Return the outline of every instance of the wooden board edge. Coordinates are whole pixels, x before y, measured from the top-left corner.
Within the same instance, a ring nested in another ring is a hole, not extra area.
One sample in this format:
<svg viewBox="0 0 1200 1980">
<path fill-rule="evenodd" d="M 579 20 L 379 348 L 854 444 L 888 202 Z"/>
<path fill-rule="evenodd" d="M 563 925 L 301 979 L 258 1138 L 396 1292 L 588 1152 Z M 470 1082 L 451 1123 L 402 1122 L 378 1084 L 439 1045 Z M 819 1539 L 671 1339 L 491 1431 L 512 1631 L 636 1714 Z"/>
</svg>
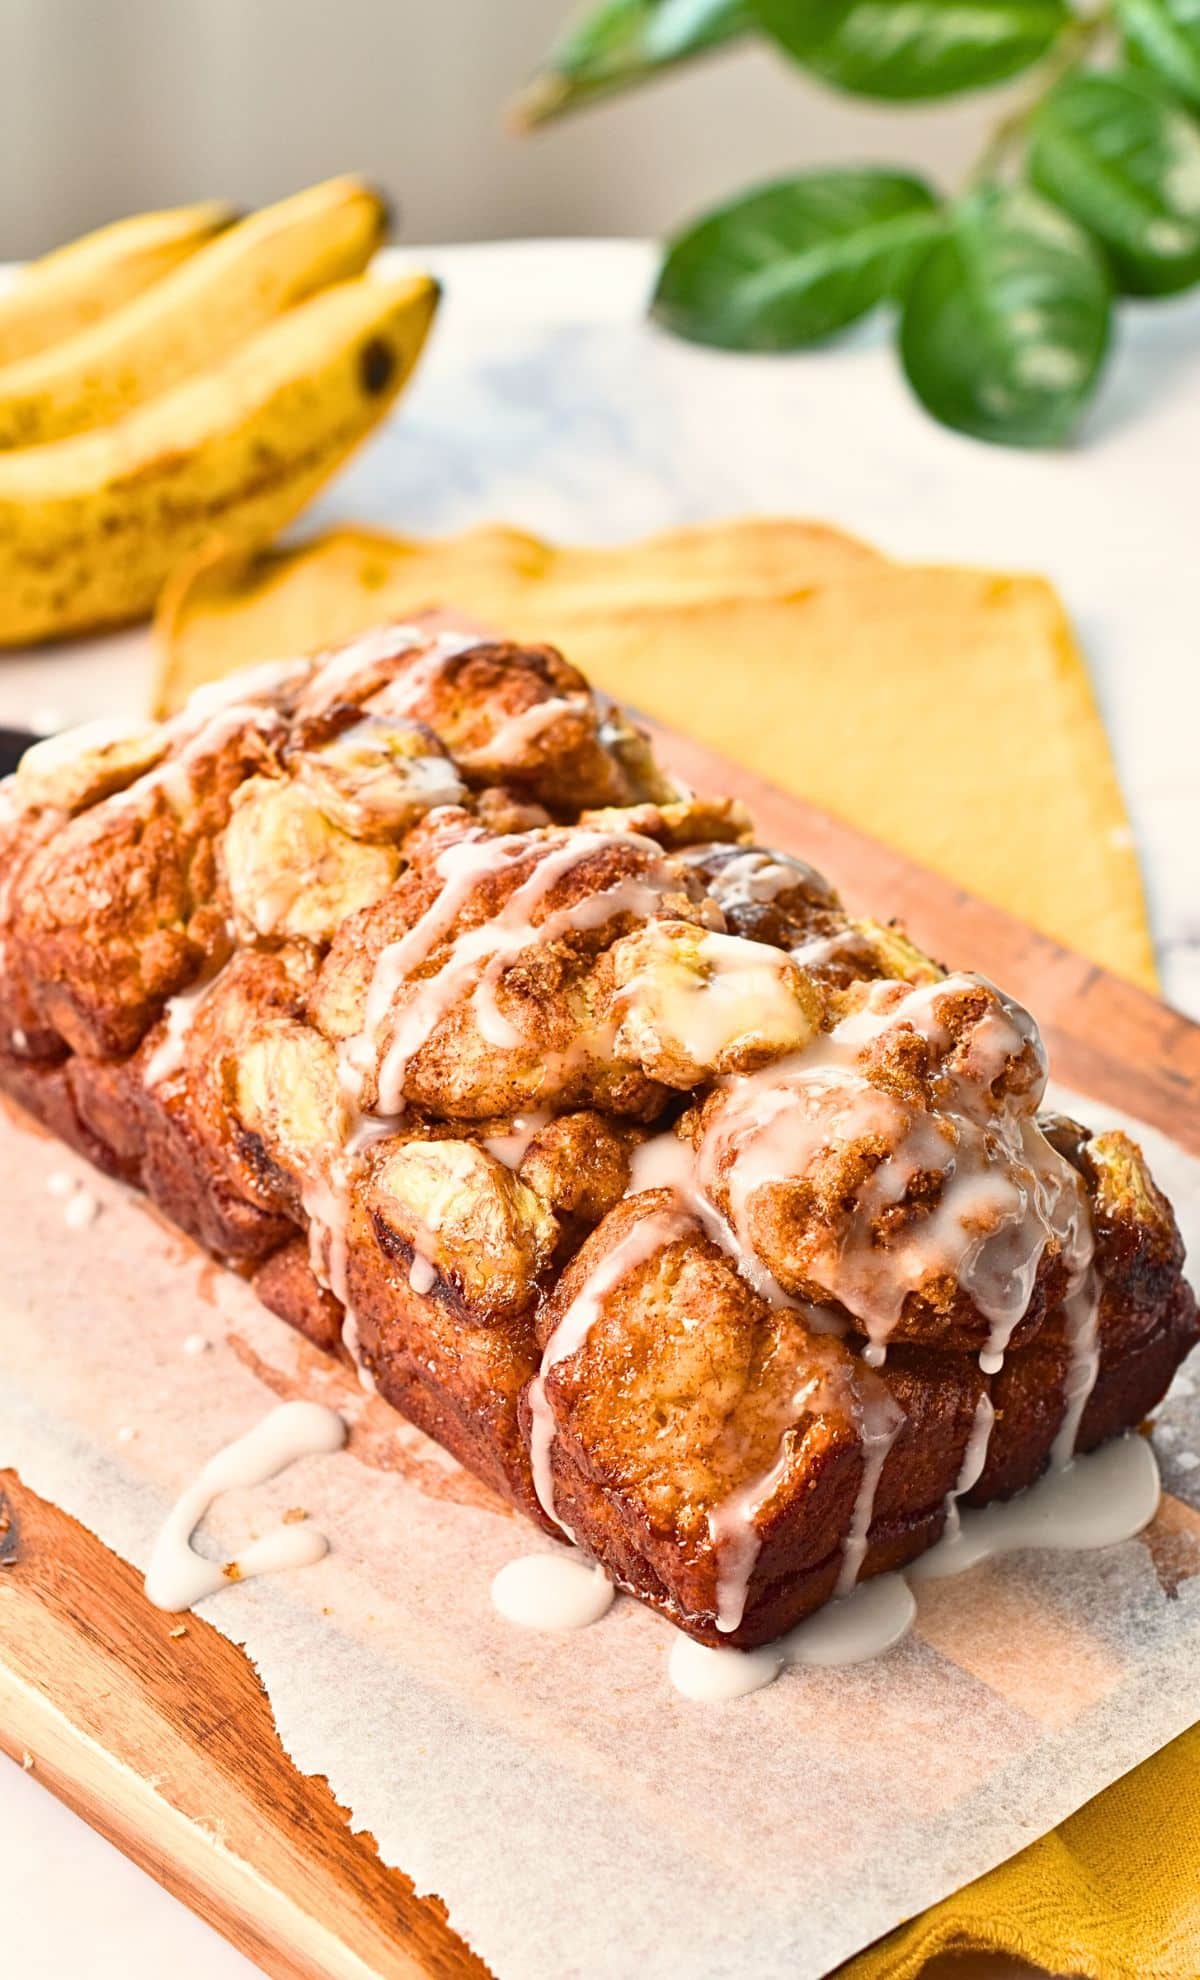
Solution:
<svg viewBox="0 0 1200 1980">
<path fill-rule="evenodd" d="M 186 1617 L 186 1637 L 170 1638 L 180 1619 L 160 1614 L 146 1601 L 139 1576 L 76 1520 L 45 1502 L 11 1472 L 0 1474 L 9 1543 L 0 1570 L 0 1746 L 18 1761 L 30 1755 L 34 1777 L 277 1980 L 488 1980 L 487 1970 L 452 1931 L 438 1900 L 417 1898 L 407 1878 L 382 1864 L 369 1837 L 353 1832 L 324 1779 L 300 1774 L 281 1747 L 265 1693 L 245 1653 L 196 1616 Z"/>
</svg>

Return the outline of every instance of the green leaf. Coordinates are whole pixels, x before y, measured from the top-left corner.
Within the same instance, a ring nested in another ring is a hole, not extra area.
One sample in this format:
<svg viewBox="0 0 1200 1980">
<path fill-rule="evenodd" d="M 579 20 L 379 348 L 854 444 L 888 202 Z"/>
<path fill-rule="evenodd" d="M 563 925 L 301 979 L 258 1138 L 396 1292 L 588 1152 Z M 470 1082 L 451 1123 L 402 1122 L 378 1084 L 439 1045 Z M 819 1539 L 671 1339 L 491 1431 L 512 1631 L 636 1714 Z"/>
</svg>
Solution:
<svg viewBox="0 0 1200 1980">
<path fill-rule="evenodd" d="M 1149 77 L 1123 73 L 1078 73 L 1061 82 L 1044 101 L 1033 123 L 1029 165 L 1033 183 L 1097 237 L 1108 252 L 1119 286 L 1129 293 L 1159 295 L 1178 291 L 1200 280 L 1200 127 Z"/>
<path fill-rule="evenodd" d="M 670 243 L 652 306 L 653 315 L 669 329 L 692 340 L 742 350 L 779 352 L 823 340 L 899 290 L 941 223 L 936 197 L 920 180 L 902 173 L 866 169 L 820 171 L 762 187 L 714 212 Z"/>
<path fill-rule="evenodd" d="M 749 0 L 762 27 L 798 62 L 838 87 L 859 95 L 900 100 L 935 97 L 991 85 L 1020 72 L 1043 57 L 1073 17 L 1064 0 Z"/>
<path fill-rule="evenodd" d="M 1116 0 L 1116 14 L 1130 55 L 1153 72 L 1190 105 L 1200 109 L 1200 0 Z"/>
<path fill-rule="evenodd" d="M 569 24 L 540 71 L 514 106 L 514 119 L 519 127 L 532 128 L 595 98 L 644 81 L 672 66 L 750 33 L 755 25 L 745 0 L 605 0 Z"/>
<path fill-rule="evenodd" d="M 1072 221 L 1028 191 L 988 186 L 973 195 L 955 211 L 945 235 L 927 253 L 912 278 L 901 324 L 901 349 L 905 372 L 922 403 L 943 423 L 980 438 L 1018 445 L 1052 445 L 1066 437 L 1097 381 L 1107 345 L 1111 312 L 1109 279 L 1098 250 Z"/>
</svg>

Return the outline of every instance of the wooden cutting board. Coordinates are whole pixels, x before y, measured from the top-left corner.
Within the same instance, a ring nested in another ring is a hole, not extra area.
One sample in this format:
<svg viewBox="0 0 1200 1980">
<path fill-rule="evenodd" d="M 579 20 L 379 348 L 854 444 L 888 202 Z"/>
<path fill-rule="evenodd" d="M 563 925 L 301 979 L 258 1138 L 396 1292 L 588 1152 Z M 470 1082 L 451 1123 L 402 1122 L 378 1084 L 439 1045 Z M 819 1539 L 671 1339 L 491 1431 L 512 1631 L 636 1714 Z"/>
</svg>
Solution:
<svg viewBox="0 0 1200 1980">
<path fill-rule="evenodd" d="M 291 1980 L 361 1980 L 413 1976 L 476 1980 L 487 1971 L 452 1932 L 436 1899 L 417 1899 L 405 1877 L 382 1866 L 370 1840 L 353 1834 L 325 1782 L 300 1775 L 279 1746 L 267 1701 L 247 1658 L 206 1623 L 189 1616 L 183 1638 L 170 1635 L 180 1624 L 146 1603 L 139 1576 L 76 1522 L 42 1502 L 10 1473 L 0 1475 L 0 1747 L 33 1766 L 35 1776 L 271 1974 Z M 1057 1079 L 1155 1125 L 1200 1156 L 1200 1026 L 845 824 L 767 785 L 701 746 L 652 725 L 663 760 L 697 788 L 733 792 L 748 803 L 763 841 L 801 854 L 830 875 L 853 907 L 901 920 L 934 956 L 991 976 L 1036 1011 Z"/>
</svg>

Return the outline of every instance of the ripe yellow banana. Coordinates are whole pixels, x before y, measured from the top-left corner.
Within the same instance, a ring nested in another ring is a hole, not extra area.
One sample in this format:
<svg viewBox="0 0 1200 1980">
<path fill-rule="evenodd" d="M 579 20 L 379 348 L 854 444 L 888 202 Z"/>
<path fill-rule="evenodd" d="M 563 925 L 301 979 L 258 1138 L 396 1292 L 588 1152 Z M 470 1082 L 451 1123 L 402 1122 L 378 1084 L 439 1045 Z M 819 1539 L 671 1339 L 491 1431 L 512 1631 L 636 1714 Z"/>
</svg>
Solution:
<svg viewBox="0 0 1200 1980">
<path fill-rule="evenodd" d="M 148 614 L 171 568 L 211 538 L 249 547 L 267 542 L 297 512 L 381 417 L 411 372 L 437 306 L 438 285 L 421 275 L 384 281 L 363 277 L 334 286 L 303 303 L 243 345 L 220 370 L 189 380 L 109 429 L 0 456 L 0 644 L 23 643 L 122 623 Z"/>
<path fill-rule="evenodd" d="M 29 264 L 0 296 L 0 367 L 31 356 L 101 321 L 151 286 L 229 225 L 236 218 L 233 207 L 216 201 L 185 207 L 136 215 L 101 228 Z"/>
<path fill-rule="evenodd" d="M 361 273 L 382 240 L 387 209 L 377 193 L 356 178 L 343 178 L 322 184 L 240 221 L 105 320 L 34 356 L 0 368 L 0 448 L 33 446 L 108 424 L 192 375 L 212 368 L 263 325 L 322 288 Z"/>
</svg>

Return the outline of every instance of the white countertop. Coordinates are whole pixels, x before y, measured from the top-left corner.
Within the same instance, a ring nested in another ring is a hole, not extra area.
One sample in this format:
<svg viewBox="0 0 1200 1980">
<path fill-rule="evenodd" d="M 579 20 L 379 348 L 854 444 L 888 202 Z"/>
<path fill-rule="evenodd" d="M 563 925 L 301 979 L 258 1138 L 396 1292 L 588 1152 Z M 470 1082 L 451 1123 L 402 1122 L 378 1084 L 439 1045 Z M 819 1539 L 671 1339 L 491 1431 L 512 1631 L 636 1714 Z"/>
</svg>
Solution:
<svg viewBox="0 0 1200 1980">
<path fill-rule="evenodd" d="M 1079 447 L 1053 455 L 991 449 L 939 429 L 912 403 L 885 338 L 870 328 L 843 346 L 796 359 L 738 359 L 669 342 L 641 321 L 652 256 L 636 242 L 561 242 L 436 249 L 423 256 L 447 286 L 441 321 L 419 375 L 396 416 L 309 516 L 307 524 L 348 519 L 430 533 L 498 517 L 566 539 L 607 541 L 690 520 L 757 510 L 825 517 L 901 556 L 1041 570 L 1055 579 L 1081 632 L 1144 862 L 1166 993 L 1200 1017 L 1200 666 L 1195 628 L 1200 506 L 1200 298 L 1127 311 L 1109 372 Z M 255 1970 L 12 1766 L 0 1765 L 0 1905 L 11 1980 L 74 1980 L 74 1976 L 230 1980 Z M 0 723 L 44 726 L 143 707 L 148 664 L 145 636 L 132 633 L 89 647 L 0 657 Z"/>
</svg>

